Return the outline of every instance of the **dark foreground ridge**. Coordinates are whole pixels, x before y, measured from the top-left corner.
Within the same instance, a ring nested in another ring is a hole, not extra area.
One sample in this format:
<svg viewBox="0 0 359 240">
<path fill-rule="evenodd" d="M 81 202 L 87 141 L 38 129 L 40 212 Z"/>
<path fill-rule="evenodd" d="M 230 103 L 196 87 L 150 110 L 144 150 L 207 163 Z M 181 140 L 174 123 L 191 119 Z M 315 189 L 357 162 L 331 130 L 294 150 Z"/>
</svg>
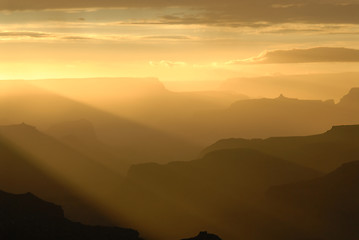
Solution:
<svg viewBox="0 0 359 240">
<path fill-rule="evenodd" d="M 24 240 L 25 239 L 48 240 L 70 240 L 74 239 L 79 240 L 129 240 L 140 240 L 138 232 L 130 229 L 114 227 L 90 226 L 71 221 L 65 218 L 61 207 L 51 203 L 41 200 L 31 193 L 21 194 L 12 194 L 0 191 L 0 239 Z"/>
<path fill-rule="evenodd" d="M 193 238 L 183 239 L 181 240 L 220 240 L 222 239 L 217 236 L 218 235 L 208 233 L 206 231 L 200 232 L 197 236 Z"/>
</svg>

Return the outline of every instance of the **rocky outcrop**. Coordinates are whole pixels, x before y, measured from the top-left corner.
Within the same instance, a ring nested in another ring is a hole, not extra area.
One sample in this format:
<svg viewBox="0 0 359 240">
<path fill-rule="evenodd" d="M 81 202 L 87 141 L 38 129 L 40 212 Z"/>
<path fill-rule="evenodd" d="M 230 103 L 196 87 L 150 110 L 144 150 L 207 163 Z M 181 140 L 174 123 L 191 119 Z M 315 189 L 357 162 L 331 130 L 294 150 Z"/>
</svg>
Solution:
<svg viewBox="0 0 359 240">
<path fill-rule="evenodd" d="M 206 231 L 200 232 L 197 236 L 193 238 L 183 239 L 181 240 L 220 240 L 222 239 L 217 236 L 218 235 L 208 233 Z"/>
</svg>

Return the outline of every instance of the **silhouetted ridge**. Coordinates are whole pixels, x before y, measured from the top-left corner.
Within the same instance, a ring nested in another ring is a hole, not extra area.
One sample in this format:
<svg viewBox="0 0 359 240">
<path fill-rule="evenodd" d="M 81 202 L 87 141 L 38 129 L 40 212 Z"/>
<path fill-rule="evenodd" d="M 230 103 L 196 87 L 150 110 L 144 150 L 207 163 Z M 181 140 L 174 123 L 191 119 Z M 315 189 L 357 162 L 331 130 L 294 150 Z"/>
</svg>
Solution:
<svg viewBox="0 0 359 240">
<path fill-rule="evenodd" d="M 205 149 L 202 154 L 204 155 L 212 151 L 223 149 L 229 149 L 244 148 L 253 149 L 273 156 L 311 168 L 326 172 L 332 171 L 341 165 L 341 164 L 359 159 L 359 125 L 345 125 L 341 126 L 334 126 L 328 131 L 321 134 L 308 136 L 286 137 L 273 137 L 265 139 L 246 139 L 238 138 L 224 139 L 219 141 Z"/>
<path fill-rule="evenodd" d="M 296 98 L 291 98 L 287 97 L 282 94 L 278 97 L 273 99 L 272 98 L 252 99 L 246 99 L 238 101 L 233 103 L 230 108 L 233 110 L 247 110 L 247 107 L 258 107 L 262 106 L 269 107 L 278 107 L 280 106 L 285 107 L 283 106 L 301 107 L 301 108 L 317 106 L 318 107 L 322 105 L 323 103 L 335 105 L 333 101 L 309 100 L 298 99 Z M 254 109 L 257 111 L 261 110 L 261 111 L 265 110 L 262 108 L 258 108 L 260 109 Z"/>
<path fill-rule="evenodd" d="M 294 182 L 303 179 L 309 179 L 319 176 L 319 172 L 295 164 L 252 149 L 241 148 L 235 149 L 224 149 L 210 152 L 201 158 L 193 161 L 173 162 L 166 164 L 149 163 L 134 165 L 129 169 L 128 176 L 130 179 L 139 178 L 148 184 L 152 183 L 161 187 L 178 189 L 175 186 L 182 181 L 181 189 L 185 190 L 186 183 L 200 186 L 208 184 L 210 182 L 216 182 L 224 189 L 212 189 L 212 192 L 218 191 L 232 193 L 234 189 L 228 189 L 234 186 L 241 188 L 248 188 L 249 181 L 253 191 L 260 189 L 266 189 L 267 186 L 280 184 L 280 182 Z M 262 177 L 255 177 L 252 173 L 258 174 Z M 171 187 L 171 183 L 176 185 Z"/>
<path fill-rule="evenodd" d="M 314 178 L 321 175 L 316 171 L 303 167 L 252 149 L 238 148 L 240 149 L 225 149 L 212 152 L 197 160 L 177 162 L 171 162 L 167 164 L 146 163 L 132 166 L 125 180 L 120 193 L 122 205 L 129 206 L 123 211 L 129 211 L 128 215 L 135 216 L 135 222 L 139 223 L 154 231 L 159 236 L 155 239 L 167 239 L 180 238 L 189 230 L 203 229 L 220 234 L 224 239 L 237 239 L 242 231 L 234 232 L 217 228 L 213 225 L 227 226 L 224 229 L 233 229 L 238 225 L 243 231 L 243 217 L 246 213 L 247 209 L 252 207 L 260 199 L 270 186 L 296 182 Z M 153 221 L 153 216 L 157 216 L 156 221 Z"/>
<path fill-rule="evenodd" d="M 1 214 L 10 214 L 16 216 L 20 216 L 43 217 L 47 218 L 51 217 L 64 218 L 64 213 L 61 207 L 52 203 L 42 200 L 31 193 L 19 194 L 13 194 L 7 193 L 3 191 L 0 191 L 0 198 Z"/>
<path fill-rule="evenodd" d="M 330 130 L 323 134 L 323 137 L 333 138 L 347 140 L 354 139 L 352 140 L 357 139 L 359 140 L 359 125 L 342 125 L 338 126 L 333 126 Z"/>
<path fill-rule="evenodd" d="M 359 161 L 355 161 L 344 164 L 334 171 L 322 177 L 313 180 L 279 186 L 271 188 L 268 194 L 268 198 L 272 201 L 272 205 L 271 209 L 282 218 L 286 219 L 287 222 L 291 222 L 320 239 L 326 239 L 337 240 L 344 239 L 351 240 L 358 239 L 359 235 L 359 174 Z"/>
<path fill-rule="evenodd" d="M 259 157 L 267 157 L 272 158 L 272 157 L 259 151 L 253 149 L 241 148 L 238 148 L 234 149 L 222 149 L 207 153 L 203 158 L 203 160 L 208 161 L 213 160 L 218 162 L 221 158 L 223 162 L 226 161 L 247 161 L 251 159 L 257 159 L 255 160 L 262 159 Z"/>
<path fill-rule="evenodd" d="M 72 239 L 81 240 L 140 240 L 138 232 L 130 229 L 113 227 L 89 226 L 67 220 L 63 215 L 62 207 L 42 200 L 30 193 L 22 194 L 12 194 L 0 191 L 0 239 L 22 240 L 26 239 L 47 240 L 68 240 Z"/>
<path fill-rule="evenodd" d="M 338 188 L 337 191 L 341 191 L 340 190 L 352 192 L 354 190 L 350 188 L 356 188 L 354 187 L 359 186 L 359 160 L 357 161 L 356 161 L 345 163 L 339 168 L 322 178 L 322 179 L 327 180 L 334 181 L 341 185 L 342 186 L 335 186 L 335 188 Z M 357 192 L 359 193 L 359 189 Z"/>
<path fill-rule="evenodd" d="M 342 192 L 340 193 L 346 192 L 355 194 L 355 192 L 359 192 L 359 190 L 353 188 L 359 185 L 359 160 L 342 164 L 342 166 L 330 173 L 322 177 L 312 180 L 295 184 L 290 184 L 282 186 L 275 187 L 270 191 L 275 192 L 282 191 L 296 191 L 299 189 L 303 190 L 305 189 L 309 190 L 309 189 L 317 191 L 326 191 L 334 193 Z M 353 192 L 351 191 L 356 190 Z"/>
<path fill-rule="evenodd" d="M 220 240 L 222 239 L 217 236 L 218 235 L 207 233 L 205 230 L 204 232 L 200 232 L 196 237 L 192 238 L 182 239 L 183 240 Z"/>
</svg>

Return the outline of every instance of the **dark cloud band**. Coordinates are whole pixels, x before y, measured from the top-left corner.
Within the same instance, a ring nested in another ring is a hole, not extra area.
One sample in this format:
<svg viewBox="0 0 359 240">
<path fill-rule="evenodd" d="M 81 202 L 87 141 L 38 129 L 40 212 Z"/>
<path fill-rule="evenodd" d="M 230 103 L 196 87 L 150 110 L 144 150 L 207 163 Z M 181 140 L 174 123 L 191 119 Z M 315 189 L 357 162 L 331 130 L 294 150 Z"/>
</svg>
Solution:
<svg viewBox="0 0 359 240">
<path fill-rule="evenodd" d="M 53 36 L 50 34 L 38 32 L 0 32 L 0 37 L 22 37 L 39 38 L 45 38 Z"/>
<path fill-rule="evenodd" d="M 296 63 L 304 63 L 327 62 L 359 62 L 359 50 L 356 49 L 344 48 L 316 47 L 318 48 L 303 49 L 281 50 L 277 50 L 265 52 L 256 57 L 251 58 L 243 60 L 235 60 L 227 62 L 227 64 L 273 64 Z"/>
<path fill-rule="evenodd" d="M 337 0 L 320 0 L 316 1 L 308 0 L 240 0 L 225 0 L 221 1 L 207 0 L 190 0 L 135 0 L 131 1 L 119 0 L 65 0 L 61 1 L 25 0 L 6 0 L 0 2 L 0 9 L 13 11 L 16 10 L 33 10 L 56 9 L 95 8 L 114 8 L 118 7 L 125 8 L 149 8 L 172 7 L 179 7 L 201 9 L 202 12 L 193 16 L 189 16 L 185 14 L 181 16 L 167 16 L 163 19 L 168 23 L 189 24 L 210 24 L 236 26 L 241 26 L 241 24 L 251 22 L 260 22 L 279 23 L 294 22 L 317 23 L 359 23 L 359 0 L 348 0 L 344 2 Z"/>
</svg>

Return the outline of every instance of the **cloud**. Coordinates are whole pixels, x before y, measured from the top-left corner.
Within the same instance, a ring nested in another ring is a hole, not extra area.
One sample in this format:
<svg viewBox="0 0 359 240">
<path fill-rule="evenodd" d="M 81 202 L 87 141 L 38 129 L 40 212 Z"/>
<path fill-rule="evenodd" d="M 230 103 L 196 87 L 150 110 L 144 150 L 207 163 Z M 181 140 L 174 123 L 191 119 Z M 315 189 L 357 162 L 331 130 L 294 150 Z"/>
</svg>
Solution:
<svg viewBox="0 0 359 240">
<path fill-rule="evenodd" d="M 318 48 L 300 49 L 283 50 L 265 51 L 258 56 L 246 59 L 233 60 L 226 62 L 227 65 L 238 64 L 272 64 L 295 63 L 303 63 L 326 62 L 359 62 L 359 49 L 342 48 L 320 47 L 316 47 Z"/>
<path fill-rule="evenodd" d="M 154 67 L 162 66 L 163 67 L 182 67 L 187 65 L 187 63 L 178 61 L 176 61 L 162 60 L 157 62 L 155 61 L 150 61 L 149 64 Z"/>
<path fill-rule="evenodd" d="M 74 35 L 60 34 L 42 32 L 24 31 L 2 31 L 4 32 L 0 32 L 0 40 L 17 40 L 30 39 L 36 41 L 41 41 L 52 40 L 50 41 L 59 40 L 100 40 L 95 38 L 87 36 Z"/>
<path fill-rule="evenodd" d="M 192 39 L 191 37 L 182 35 L 153 35 L 151 36 L 144 36 L 143 39 L 147 39 L 152 40 L 150 39 L 157 40 L 188 40 Z"/>
<path fill-rule="evenodd" d="M 64 36 L 66 37 L 62 37 L 62 39 L 67 40 L 95 40 L 95 38 L 86 37 L 78 36 Z"/>
<path fill-rule="evenodd" d="M 279 23 L 296 22 L 309 23 L 352 23 L 359 24 L 359 0 L 290 0 L 224 0 L 220 1 L 208 0 L 155 0 L 151 1 L 145 0 L 130 1 L 126 0 L 70 0 L 54 1 L 32 0 L 0 1 L 0 10 L 14 11 L 17 10 L 34 10 L 57 9 L 85 9 L 114 8 L 151 8 L 178 7 L 188 9 L 198 9 L 198 13 L 191 15 L 185 12 L 181 15 L 167 15 L 162 17 L 164 22 L 182 24 L 205 24 L 216 25 L 239 26 L 245 24 L 258 22 Z"/>
<path fill-rule="evenodd" d="M 23 31 L 15 32 L 10 32 L 6 31 L 4 32 L 0 32 L 0 37 L 11 37 L 9 38 L 17 37 L 21 37 L 38 38 L 45 38 L 52 37 L 52 35 L 47 33 L 37 32 L 21 32 Z"/>
</svg>

